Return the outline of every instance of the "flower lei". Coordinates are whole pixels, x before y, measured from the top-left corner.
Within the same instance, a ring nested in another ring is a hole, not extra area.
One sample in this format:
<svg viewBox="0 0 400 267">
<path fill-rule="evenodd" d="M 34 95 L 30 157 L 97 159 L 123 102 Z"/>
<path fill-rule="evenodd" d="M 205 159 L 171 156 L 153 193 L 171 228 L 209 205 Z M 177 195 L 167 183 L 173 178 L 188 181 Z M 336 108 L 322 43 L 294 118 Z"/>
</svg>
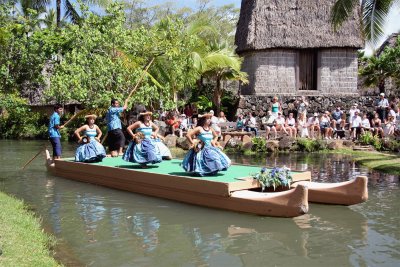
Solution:
<svg viewBox="0 0 400 267">
<path fill-rule="evenodd" d="M 280 186 L 289 187 L 291 182 L 292 182 L 292 177 L 290 173 L 290 169 L 285 166 L 281 168 L 275 167 L 268 171 L 267 168 L 263 167 L 260 172 L 252 175 L 254 179 L 258 180 L 262 187 L 262 191 L 264 191 L 266 187 L 273 187 L 275 192 L 275 189 Z"/>
</svg>

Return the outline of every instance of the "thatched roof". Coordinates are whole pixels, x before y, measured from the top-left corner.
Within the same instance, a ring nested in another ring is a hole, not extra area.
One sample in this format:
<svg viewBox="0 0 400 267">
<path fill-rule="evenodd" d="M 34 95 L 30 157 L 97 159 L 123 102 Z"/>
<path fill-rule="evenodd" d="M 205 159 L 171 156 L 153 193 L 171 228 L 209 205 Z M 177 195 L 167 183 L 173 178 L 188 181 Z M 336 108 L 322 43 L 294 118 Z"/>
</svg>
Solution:
<svg viewBox="0 0 400 267">
<path fill-rule="evenodd" d="M 360 48 L 364 46 L 364 42 L 362 38 L 358 12 L 353 12 L 354 15 L 347 21 L 343 25 L 337 32 L 334 32 L 330 22 L 331 8 L 336 0 L 242 0 L 240 16 L 237 28 L 235 41 L 237 46 L 237 52 L 242 52 L 250 50 L 259 50 L 271 48 L 310 48 L 333 47 L 349 47 Z"/>
</svg>

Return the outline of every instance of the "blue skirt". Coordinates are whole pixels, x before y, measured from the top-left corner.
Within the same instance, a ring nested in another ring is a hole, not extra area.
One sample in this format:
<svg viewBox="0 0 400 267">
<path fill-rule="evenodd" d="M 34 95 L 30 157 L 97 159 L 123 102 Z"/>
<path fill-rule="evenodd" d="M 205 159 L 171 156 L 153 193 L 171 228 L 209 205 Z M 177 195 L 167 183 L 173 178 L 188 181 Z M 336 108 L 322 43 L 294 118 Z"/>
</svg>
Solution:
<svg viewBox="0 0 400 267">
<path fill-rule="evenodd" d="M 203 149 L 196 153 L 193 149 L 190 149 L 188 153 L 185 156 L 183 160 L 182 165 L 185 171 L 193 173 L 197 175 L 203 176 L 208 175 L 213 175 L 220 171 L 225 171 L 231 164 L 231 160 L 219 149 L 213 146 L 207 145 Z"/>
<path fill-rule="evenodd" d="M 158 148 L 156 145 L 154 145 L 153 141 L 147 138 L 143 140 L 138 144 L 137 144 L 133 141 L 130 142 L 127 149 L 124 154 L 123 158 L 125 161 L 137 163 L 142 164 L 153 164 L 158 163 L 162 161 L 162 157 Z"/>
<path fill-rule="evenodd" d="M 172 156 L 171 152 L 167 146 L 163 143 L 163 141 L 157 138 L 154 141 L 155 146 L 157 146 L 159 150 L 162 157 L 163 158 L 172 158 Z"/>
<path fill-rule="evenodd" d="M 94 162 L 98 162 L 102 161 L 103 158 L 106 157 L 106 153 L 104 147 L 97 141 L 93 139 L 88 143 L 86 144 L 81 144 L 77 149 L 75 155 L 75 161 L 82 162 L 89 162 L 87 163 Z"/>
</svg>

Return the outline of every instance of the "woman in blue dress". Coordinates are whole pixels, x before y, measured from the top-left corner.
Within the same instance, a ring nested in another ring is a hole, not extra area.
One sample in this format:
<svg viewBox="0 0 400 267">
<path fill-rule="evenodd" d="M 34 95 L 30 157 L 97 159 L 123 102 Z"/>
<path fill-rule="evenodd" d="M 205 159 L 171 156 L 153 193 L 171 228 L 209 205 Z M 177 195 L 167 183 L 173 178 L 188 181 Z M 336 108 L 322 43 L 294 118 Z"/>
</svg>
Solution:
<svg viewBox="0 0 400 267">
<path fill-rule="evenodd" d="M 152 112 L 144 112 L 139 114 L 139 120 L 128 127 L 127 128 L 129 135 L 134 139 L 130 142 L 128 147 L 123 156 L 124 160 L 129 162 L 140 163 L 144 168 L 148 164 L 153 164 L 158 163 L 162 161 L 162 157 L 160 153 L 159 149 L 155 142 L 153 138 L 157 138 L 157 134 L 159 129 L 151 120 Z"/>
<path fill-rule="evenodd" d="M 75 136 L 78 138 L 80 145 L 77 149 L 75 155 L 75 161 L 82 162 L 100 162 L 105 156 L 106 158 L 106 153 L 104 148 L 100 142 L 100 137 L 101 139 L 102 132 L 96 124 L 94 124 L 95 120 L 98 117 L 95 115 L 87 115 L 85 117 L 88 123 L 79 128 L 74 132 Z M 83 136 L 80 134 L 83 133 Z"/>
<path fill-rule="evenodd" d="M 162 157 L 162 160 L 170 160 L 172 159 L 172 155 L 171 152 L 168 147 L 164 144 L 165 140 L 163 136 L 157 135 L 157 138 L 154 139 L 155 143 L 155 144 L 158 148 Z"/>
<path fill-rule="evenodd" d="M 218 137 L 214 130 L 210 127 L 212 114 L 205 114 L 199 116 L 198 122 L 196 127 L 188 132 L 186 136 L 192 147 L 183 159 L 182 165 L 185 171 L 201 176 L 210 175 L 214 175 L 220 171 L 227 170 L 231 163 L 231 160 L 218 148 L 217 139 Z M 198 142 L 192 139 L 197 136 Z"/>
</svg>

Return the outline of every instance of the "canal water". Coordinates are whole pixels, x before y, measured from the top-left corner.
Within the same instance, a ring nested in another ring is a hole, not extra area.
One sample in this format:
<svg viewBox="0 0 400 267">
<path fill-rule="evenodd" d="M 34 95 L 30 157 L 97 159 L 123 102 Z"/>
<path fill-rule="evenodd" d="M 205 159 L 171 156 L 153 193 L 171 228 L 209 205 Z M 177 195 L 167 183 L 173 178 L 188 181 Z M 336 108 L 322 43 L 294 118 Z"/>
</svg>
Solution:
<svg viewBox="0 0 400 267">
<path fill-rule="evenodd" d="M 21 171 L 21 166 L 46 144 L 42 141 L 0 141 L 0 190 L 22 199 L 42 218 L 44 227 L 57 237 L 59 254 L 67 266 L 252 266 L 400 266 L 400 190 L 399 177 L 375 172 L 356 164 L 349 158 L 341 155 L 292 153 L 273 157 L 262 158 L 237 156 L 232 158 L 235 162 L 265 166 L 284 165 L 297 170 L 310 170 L 314 181 L 336 182 L 352 179 L 359 175 L 367 175 L 369 179 L 369 200 L 365 203 L 349 207 L 311 204 L 309 214 L 294 218 L 270 218 L 200 207 L 73 181 L 53 176 L 45 171 L 43 155 L 31 163 L 26 170 Z M 63 143 L 64 156 L 72 156 L 75 148 L 74 144 Z"/>
</svg>

